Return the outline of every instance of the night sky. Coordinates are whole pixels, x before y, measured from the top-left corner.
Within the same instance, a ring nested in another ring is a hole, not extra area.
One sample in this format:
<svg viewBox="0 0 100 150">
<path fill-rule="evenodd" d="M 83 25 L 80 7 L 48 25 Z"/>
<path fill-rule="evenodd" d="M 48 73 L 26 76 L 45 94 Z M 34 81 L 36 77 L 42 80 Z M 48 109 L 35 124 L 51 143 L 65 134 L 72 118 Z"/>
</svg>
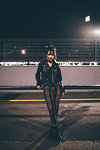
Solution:
<svg viewBox="0 0 100 150">
<path fill-rule="evenodd" d="M 71 1 L 65 0 L 37 0 L 6 0 L 2 1 L 1 3 L 0 1 L 0 38 L 76 38 L 80 37 L 80 33 L 79 29 L 83 22 L 84 22 L 84 18 L 87 14 L 91 16 L 91 21 L 94 25 L 96 22 L 99 26 L 100 20 L 100 4 L 99 0 L 97 2 L 95 1 L 79 1 L 69 0 Z"/>
</svg>

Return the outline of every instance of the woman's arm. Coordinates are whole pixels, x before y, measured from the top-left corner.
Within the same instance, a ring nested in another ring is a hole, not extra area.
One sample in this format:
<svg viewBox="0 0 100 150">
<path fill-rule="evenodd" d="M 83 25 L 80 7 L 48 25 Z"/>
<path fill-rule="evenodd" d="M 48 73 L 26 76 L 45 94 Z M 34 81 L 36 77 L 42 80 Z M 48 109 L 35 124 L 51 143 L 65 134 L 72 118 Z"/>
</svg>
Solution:
<svg viewBox="0 0 100 150">
<path fill-rule="evenodd" d="M 41 62 L 40 62 L 35 76 L 37 83 L 37 87 L 38 89 L 41 85 L 41 81 L 40 76 L 42 68 Z"/>
<path fill-rule="evenodd" d="M 60 81 L 61 83 L 62 79 L 62 76 L 61 71 L 59 65 L 58 66 L 58 74 L 57 72 L 58 77 L 58 81 Z"/>
<path fill-rule="evenodd" d="M 61 84 L 61 91 L 64 96 L 65 89 L 63 85 L 62 84 L 62 76 L 61 71 L 59 65 L 58 66 L 58 79 Z"/>
</svg>

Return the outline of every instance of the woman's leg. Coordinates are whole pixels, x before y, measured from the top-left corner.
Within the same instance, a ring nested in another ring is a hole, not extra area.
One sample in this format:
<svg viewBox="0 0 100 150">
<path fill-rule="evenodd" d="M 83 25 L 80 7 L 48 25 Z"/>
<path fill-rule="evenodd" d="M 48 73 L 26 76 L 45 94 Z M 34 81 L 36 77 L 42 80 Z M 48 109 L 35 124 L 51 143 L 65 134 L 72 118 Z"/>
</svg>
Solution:
<svg viewBox="0 0 100 150">
<path fill-rule="evenodd" d="M 56 117 L 58 117 L 59 105 L 60 100 L 61 96 L 61 91 L 59 86 L 57 86 L 56 89 L 54 100 L 55 100 L 55 105 L 56 113 Z"/>
<path fill-rule="evenodd" d="M 57 125 L 57 119 L 59 107 L 59 104 L 61 93 L 59 86 L 55 87 L 53 87 L 45 86 L 44 89 L 44 96 L 46 100 L 48 111 L 49 109 L 49 115 L 51 120 L 51 124 L 53 125 Z"/>
<path fill-rule="evenodd" d="M 54 105 L 52 97 L 53 99 L 53 97 L 51 93 L 52 91 L 51 87 L 47 86 L 45 86 L 44 89 L 44 95 L 47 105 L 47 107 L 48 109 L 51 122 L 51 124 L 54 124 L 52 125 L 56 124 L 56 123 L 55 114 L 54 116 L 55 112 Z"/>
<path fill-rule="evenodd" d="M 49 109 L 49 114 L 51 121 L 50 133 L 50 137 L 51 137 L 59 141 L 63 141 L 62 137 L 59 131 L 57 124 L 57 119 L 59 107 L 59 103 L 61 95 L 60 87 L 59 86 L 55 87 L 51 87 L 45 86 L 44 89 L 44 96 L 46 100 L 48 111 Z"/>
</svg>

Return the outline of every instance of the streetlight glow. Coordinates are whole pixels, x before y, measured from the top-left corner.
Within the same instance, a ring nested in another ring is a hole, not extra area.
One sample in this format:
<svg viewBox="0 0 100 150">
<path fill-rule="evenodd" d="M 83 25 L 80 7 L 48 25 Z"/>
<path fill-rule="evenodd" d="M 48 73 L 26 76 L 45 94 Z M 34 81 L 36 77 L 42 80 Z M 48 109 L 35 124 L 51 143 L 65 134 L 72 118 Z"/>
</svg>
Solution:
<svg viewBox="0 0 100 150">
<path fill-rule="evenodd" d="M 85 18 L 85 22 L 89 22 L 90 20 L 90 16 L 86 16 Z"/>
<path fill-rule="evenodd" d="M 23 54 L 27 53 L 26 52 L 24 49 L 20 52 Z"/>
<path fill-rule="evenodd" d="M 95 30 L 94 33 L 96 34 L 100 34 L 100 30 Z"/>
</svg>

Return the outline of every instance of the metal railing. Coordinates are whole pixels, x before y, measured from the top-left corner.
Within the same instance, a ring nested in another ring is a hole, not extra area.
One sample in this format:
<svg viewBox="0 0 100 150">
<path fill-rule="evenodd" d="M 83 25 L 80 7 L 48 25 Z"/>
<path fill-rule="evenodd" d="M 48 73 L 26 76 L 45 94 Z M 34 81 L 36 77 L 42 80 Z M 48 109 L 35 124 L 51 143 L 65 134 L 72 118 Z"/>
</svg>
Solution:
<svg viewBox="0 0 100 150">
<path fill-rule="evenodd" d="M 70 61 L 77 62 L 99 62 L 100 60 L 100 40 L 98 39 L 4 39 L 0 40 L 0 62 L 32 62 L 41 61 L 45 56 L 46 47 L 49 45 L 53 45 L 56 49 L 57 55 L 57 61 L 61 61 L 66 62 Z"/>
<path fill-rule="evenodd" d="M 36 86 L 0 86 L 0 90 L 2 91 L 3 90 L 44 90 L 41 88 L 42 89 L 37 89 Z M 98 85 L 85 86 L 73 85 L 66 85 L 64 86 L 65 90 L 70 90 L 77 89 L 75 90 L 86 89 L 100 89 L 100 85 L 96 86 Z"/>
</svg>

